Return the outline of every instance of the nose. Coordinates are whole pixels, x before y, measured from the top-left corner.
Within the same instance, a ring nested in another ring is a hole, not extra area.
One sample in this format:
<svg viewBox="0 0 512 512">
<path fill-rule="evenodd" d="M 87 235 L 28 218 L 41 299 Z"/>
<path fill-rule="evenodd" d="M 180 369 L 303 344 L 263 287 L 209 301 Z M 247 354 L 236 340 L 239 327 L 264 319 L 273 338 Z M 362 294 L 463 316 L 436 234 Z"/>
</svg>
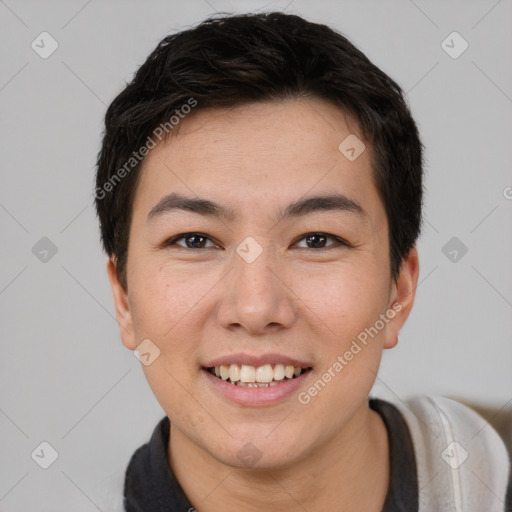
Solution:
<svg viewBox="0 0 512 512">
<path fill-rule="evenodd" d="M 217 318 L 220 325 L 229 330 L 244 330 L 247 334 L 256 335 L 268 334 L 291 326 L 295 320 L 296 314 L 296 298 L 283 272 L 279 272 L 279 266 L 275 256 L 271 255 L 269 251 L 264 251 L 255 261 L 248 263 L 236 254 L 234 258 L 233 269 L 228 275 L 220 305 L 217 310 Z"/>
</svg>

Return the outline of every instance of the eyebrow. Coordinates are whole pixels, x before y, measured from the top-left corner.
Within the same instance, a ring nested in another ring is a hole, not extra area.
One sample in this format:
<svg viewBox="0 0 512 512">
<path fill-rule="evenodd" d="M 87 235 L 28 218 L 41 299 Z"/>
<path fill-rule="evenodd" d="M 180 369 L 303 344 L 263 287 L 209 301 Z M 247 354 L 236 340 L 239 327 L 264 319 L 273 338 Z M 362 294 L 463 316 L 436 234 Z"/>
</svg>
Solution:
<svg viewBox="0 0 512 512">
<path fill-rule="evenodd" d="M 361 217 L 369 216 L 359 203 L 342 194 L 330 194 L 328 195 L 319 195 L 302 198 L 288 205 L 285 209 L 278 211 L 277 222 L 294 217 L 302 217 L 312 213 L 323 211 L 340 211 L 353 213 Z M 147 223 L 162 215 L 175 211 L 186 211 L 209 217 L 221 218 L 227 221 L 233 221 L 236 217 L 236 213 L 230 208 L 226 207 L 207 199 L 187 197 L 177 193 L 172 193 L 165 196 L 152 208 L 147 217 Z"/>
</svg>

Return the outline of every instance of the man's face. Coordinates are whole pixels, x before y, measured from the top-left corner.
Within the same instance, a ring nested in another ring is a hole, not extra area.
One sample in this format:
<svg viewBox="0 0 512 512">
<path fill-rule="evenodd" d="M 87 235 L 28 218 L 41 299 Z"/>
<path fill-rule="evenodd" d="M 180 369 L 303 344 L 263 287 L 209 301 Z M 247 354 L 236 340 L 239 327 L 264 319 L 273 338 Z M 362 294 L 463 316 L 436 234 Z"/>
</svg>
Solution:
<svg viewBox="0 0 512 512">
<path fill-rule="evenodd" d="M 171 433 L 226 464 L 243 467 L 244 450 L 262 454 L 258 467 L 279 467 L 301 460 L 334 439 L 345 428 L 354 428 L 367 407 L 366 399 L 375 379 L 383 348 L 393 346 L 410 307 L 375 325 L 400 297 L 399 285 L 391 281 L 387 218 L 372 177 L 369 145 L 354 161 L 351 149 L 339 144 L 352 134 L 363 140 L 356 122 L 338 108 L 320 99 L 252 104 L 228 110 L 204 110 L 195 112 L 181 122 L 178 135 L 152 149 L 146 158 L 134 200 L 127 264 L 127 293 L 117 283 L 112 263 L 109 268 L 124 344 L 132 350 L 147 338 L 160 350 L 160 355 L 143 369 L 155 395 L 171 421 Z M 277 378 L 270 386 L 239 385 L 215 376 L 212 367 L 224 364 L 223 374 L 237 380 L 237 364 L 245 380 Z M 176 208 L 178 196 L 214 202 L 226 215 L 200 207 Z M 304 373 L 293 379 L 281 376 L 287 365 L 304 368 Z M 373 325 L 374 329 L 363 345 L 360 334 Z M 306 201 L 321 196 L 337 196 L 336 200 Z M 354 357 L 343 357 L 348 350 Z"/>
</svg>

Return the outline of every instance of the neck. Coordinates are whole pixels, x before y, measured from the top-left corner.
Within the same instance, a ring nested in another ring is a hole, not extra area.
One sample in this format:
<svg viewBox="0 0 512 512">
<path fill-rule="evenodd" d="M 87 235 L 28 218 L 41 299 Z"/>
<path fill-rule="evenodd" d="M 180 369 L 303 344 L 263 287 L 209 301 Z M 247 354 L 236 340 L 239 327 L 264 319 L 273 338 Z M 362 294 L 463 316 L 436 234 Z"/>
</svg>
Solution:
<svg viewBox="0 0 512 512">
<path fill-rule="evenodd" d="M 322 446 L 317 447 L 301 459 L 286 467 L 262 469 L 239 469 L 222 463 L 197 446 L 181 432 L 171 426 L 169 448 L 169 461 L 175 476 L 192 504 L 202 512 L 221 510 L 228 512 L 243 510 L 251 511 L 306 510 L 312 512 L 330 510 L 364 510 L 370 512 L 382 510 L 389 483 L 389 447 L 386 429 L 381 417 L 365 404 L 338 435 Z"/>
</svg>

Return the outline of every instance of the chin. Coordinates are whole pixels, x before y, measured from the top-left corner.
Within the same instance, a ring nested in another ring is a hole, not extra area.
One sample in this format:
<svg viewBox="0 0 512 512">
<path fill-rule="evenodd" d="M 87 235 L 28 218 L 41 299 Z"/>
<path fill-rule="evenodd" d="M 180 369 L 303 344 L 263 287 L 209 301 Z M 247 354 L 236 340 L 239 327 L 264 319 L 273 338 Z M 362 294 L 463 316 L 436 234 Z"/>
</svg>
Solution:
<svg viewBox="0 0 512 512">
<path fill-rule="evenodd" d="M 252 442 L 248 442 L 237 452 L 232 452 L 228 454 L 224 452 L 221 454 L 212 454 L 218 461 L 227 466 L 237 469 L 244 469 L 256 472 L 261 471 L 273 471 L 286 469 L 294 465 L 296 461 L 296 457 L 290 459 L 290 451 L 281 451 L 259 450 Z"/>
<path fill-rule="evenodd" d="M 294 464 L 303 454 L 306 440 L 299 432 L 291 431 L 286 426 L 273 423 L 268 425 L 251 425 L 246 428 L 241 427 L 236 430 L 230 430 L 232 437 L 226 434 L 221 442 L 221 450 L 209 449 L 211 455 L 224 464 L 239 469 L 270 470 L 284 469 Z M 297 452 L 299 445 L 302 452 Z M 300 444 L 296 441 L 301 438 Z M 277 433 L 282 426 L 282 431 Z"/>
</svg>

